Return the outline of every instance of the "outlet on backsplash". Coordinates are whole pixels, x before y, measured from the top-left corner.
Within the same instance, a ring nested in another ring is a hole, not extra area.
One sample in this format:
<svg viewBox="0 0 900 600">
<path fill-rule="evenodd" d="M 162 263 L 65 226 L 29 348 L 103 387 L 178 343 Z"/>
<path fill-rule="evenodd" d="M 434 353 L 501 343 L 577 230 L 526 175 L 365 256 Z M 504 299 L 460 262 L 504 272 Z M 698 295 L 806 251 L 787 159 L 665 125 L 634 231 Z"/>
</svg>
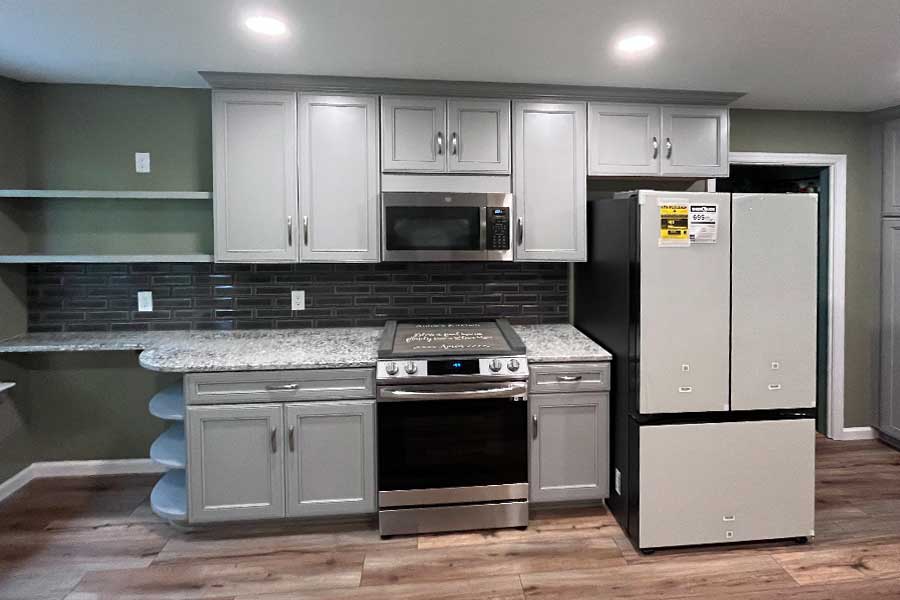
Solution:
<svg viewBox="0 0 900 600">
<path fill-rule="evenodd" d="M 300 311 L 305 310 L 305 291 L 299 290 L 292 290 L 291 293 L 291 311 Z"/>
</svg>

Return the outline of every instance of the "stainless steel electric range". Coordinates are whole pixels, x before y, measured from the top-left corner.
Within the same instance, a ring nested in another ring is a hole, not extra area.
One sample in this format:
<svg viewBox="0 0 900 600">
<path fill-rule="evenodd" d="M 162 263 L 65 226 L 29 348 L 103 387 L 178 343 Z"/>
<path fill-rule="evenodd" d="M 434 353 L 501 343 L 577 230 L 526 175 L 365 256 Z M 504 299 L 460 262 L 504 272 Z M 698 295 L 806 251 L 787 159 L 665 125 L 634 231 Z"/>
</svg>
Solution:
<svg viewBox="0 0 900 600">
<path fill-rule="evenodd" d="M 524 344 L 505 319 L 489 321 L 446 323 L 424 323 L 388 322 L 382 335 L 377 362 L 377 416 L 379 527 L 381 535 L 528 526 L 528 428 L 527 391 L 528 369 Z"/>
</svg>

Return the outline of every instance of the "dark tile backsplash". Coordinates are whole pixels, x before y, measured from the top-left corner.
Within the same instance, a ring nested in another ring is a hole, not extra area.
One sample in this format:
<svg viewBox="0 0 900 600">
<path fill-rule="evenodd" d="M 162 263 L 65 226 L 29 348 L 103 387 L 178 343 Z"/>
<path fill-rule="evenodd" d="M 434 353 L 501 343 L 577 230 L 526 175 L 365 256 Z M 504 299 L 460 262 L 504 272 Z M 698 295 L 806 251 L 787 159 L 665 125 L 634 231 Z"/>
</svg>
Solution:
<svg viewBox="0 0 900 600">
<path fill-rule="evenodd" d="M 568 284 L 566 264 L 552 263 L 497 263 L 423 263 L 252 265 L 192 264 L 57 264 L 31 265 L 28 269 L 28 327 L 30 332 L 121 331 L 332 327 L 341 326 L 379 326 L 389 319 L 506 317 L 518 324 L 568 322 Z M 154 312 L 137 312 L 136 292 L 143 290 L 153 291 Z M 290 311 L 290 290 L 306 290 L 306 311 Z"/>
</svg>

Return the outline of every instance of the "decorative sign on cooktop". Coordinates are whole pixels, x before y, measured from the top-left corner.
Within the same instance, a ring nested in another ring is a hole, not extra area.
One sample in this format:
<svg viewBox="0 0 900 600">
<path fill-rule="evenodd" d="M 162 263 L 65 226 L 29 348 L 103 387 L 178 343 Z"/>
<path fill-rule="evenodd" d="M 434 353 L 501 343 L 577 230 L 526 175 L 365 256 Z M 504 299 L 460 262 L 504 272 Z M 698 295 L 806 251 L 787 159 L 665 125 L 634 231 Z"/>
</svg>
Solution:
<svg viewBox="0 0 900 600">
<path fill-rule="evenodd" d="M 524 345 L 520 350 L 521 341 L 517 339 L 509 340 L 510 334 L 518 338 L 505 320 L 489 321 L 446 323 L 390 323 L 386 326 L 384 335 L 390 339 L 382 339 L 382 349 L 378 354 L 383 357 L 420 356 L 506 355 L 524 352 Z"/>
</svg>

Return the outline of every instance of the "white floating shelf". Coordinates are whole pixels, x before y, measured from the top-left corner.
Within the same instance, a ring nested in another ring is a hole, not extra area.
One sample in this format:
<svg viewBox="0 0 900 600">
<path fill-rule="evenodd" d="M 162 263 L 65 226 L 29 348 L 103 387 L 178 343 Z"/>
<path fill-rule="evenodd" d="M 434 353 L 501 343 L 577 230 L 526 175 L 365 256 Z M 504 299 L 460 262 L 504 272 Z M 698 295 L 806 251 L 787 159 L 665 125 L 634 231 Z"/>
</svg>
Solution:
<svg viewBox="0 0 900 600">
<path fill-rule="evenodd" d="M 186 450 L 184 424 L 180 423 L 174 423 L 153 442 L 150 449 L 150 458 L 157 463 L 169 468 L 178 469 L 184 469 L 186 465 Z"/>
<path fill-rule="evenodd" d="M 107 199 L 181 199 L 202 200 L 209 199 L 213 196 L 208 192 L 180 191 L 120 191 L 98 190 L 38 190 L 16 189 L 0 189 L 0 198 L 60 198 L 75 199 L 84 198 Z"/>
<path fill-rule="evenodd" d="M 174 470 L 166 473 L 155 485 L 151 493 L 151 507 L 155 514 L 164 519 L 175 522 L 184 522 L 187 518 L 187 500 L 184 470 Z"/>
<path fill-rule="evenodd" d="M 208 263 L 213 261 L 213 255 L 207 254 L 114 254 L 110 255 L 104 254 L 74 254 L 70 255 L 56 254 L 0 254 L 0 264 L 29 264 L 52 263 L 138 263 L 171 262 Z"/>
<path fill-rule="evenodd" d="M 183 421 L 185 414 L 185 405 L 183 391 L 183 385 L 179 382 L 163 389 L 153 396 L 149 404 L 149 412 L 157 418 L 169 421 Z"/>
<path fill-rule="evenodd" d="M 0 393 L 4 392 L 14 387 L 15 387 L 16 383 L 12 382 L 0 382 Z"/>
</svg>

